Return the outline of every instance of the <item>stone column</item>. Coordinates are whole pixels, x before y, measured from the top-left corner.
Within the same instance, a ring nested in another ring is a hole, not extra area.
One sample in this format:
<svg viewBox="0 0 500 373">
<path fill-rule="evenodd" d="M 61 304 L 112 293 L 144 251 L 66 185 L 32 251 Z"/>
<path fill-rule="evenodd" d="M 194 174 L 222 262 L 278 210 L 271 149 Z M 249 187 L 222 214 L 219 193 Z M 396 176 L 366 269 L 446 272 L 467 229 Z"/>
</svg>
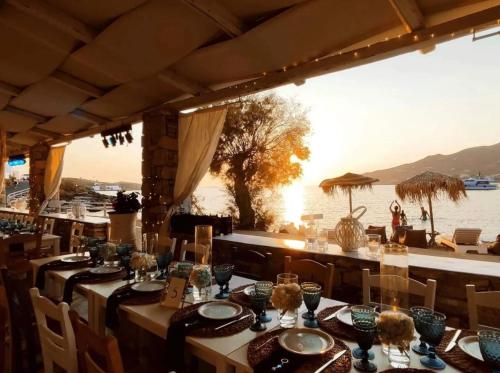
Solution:
<svg viewBox="0 0 500 373">
<path fill-rule="evenodd" d="M 30 149 L 29 155 L 30 161 L 29 178 L 30 190 L 29 209 L 31 214 L 37 214 L 41 205 L 45 199 L 44 186 L 44 179 L 46 163 L 50 149 L 49 145 L 42 143 L 34 145 Z"/>
<path fill-rule="evenodd" d="M 142 216 L 143 232 L 157 232 L 166 217 L 166 213 L 173 200 L 173 193 L 177 168 L 178 152 L 178 112 L 158 111 L 151 113 L 147 113 L 143 115 L 143 128 L 142 145 L 143 149 L 142 172 L 142 185 L 143 205 Z"/>
</svg>

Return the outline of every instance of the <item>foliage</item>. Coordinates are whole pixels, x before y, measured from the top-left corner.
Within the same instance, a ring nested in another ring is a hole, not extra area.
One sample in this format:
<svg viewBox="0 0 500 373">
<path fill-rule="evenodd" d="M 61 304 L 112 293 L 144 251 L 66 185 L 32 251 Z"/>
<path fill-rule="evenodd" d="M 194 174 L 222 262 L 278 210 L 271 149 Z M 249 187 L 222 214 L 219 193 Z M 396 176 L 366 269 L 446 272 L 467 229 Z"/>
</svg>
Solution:
<svg viewBox="0 0 500 373">
<path fill-rule="evenodd" d="M 142 206 L 138 199 L 138 194 L 134 192 L 127 194 L 123 191 L 119 191 L 117 195 L 116 199 L 114 199 L 113 204 L 113 208 L 115 213 L 133 213 L 139 211 L 142 207 Z"/>
<path fill-rule="evenodd" d="M 202 202 L 198 196 L 194 194 L 192 194 L 191 197 L 191 213 L 197 215 L 202 215 L 206 214 L 206 210 L 205 209 L 202 205 Z"/>
<path fill-rule="evenodd" d="M 290 183 L 302 175 L 301 163 L 292 161 L 292 155 L 301 160 L 309 159 L 309 150 L 304 141 L 309 132 L 310 125 L 306 110 L 296 102 L 286 100 L 278 96 L 272 94 L 263 96 L 254 96 L 233 103 L 229 106 L 223 131 L 216 151 L 210 167 L 211 174 L 221 177 L 231 198 L 231 205 L 239 211 L 239 227 L 247 229 L 263 228 L 273 221 L 265 206 L 264 192 Z"/>
</svg>

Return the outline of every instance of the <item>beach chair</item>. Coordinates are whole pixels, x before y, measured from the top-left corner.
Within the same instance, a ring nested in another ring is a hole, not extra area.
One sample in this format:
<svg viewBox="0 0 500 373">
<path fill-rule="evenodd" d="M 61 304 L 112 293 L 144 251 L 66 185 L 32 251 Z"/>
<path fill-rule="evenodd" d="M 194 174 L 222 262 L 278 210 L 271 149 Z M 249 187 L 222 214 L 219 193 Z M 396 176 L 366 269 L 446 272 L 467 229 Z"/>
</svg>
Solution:
<svg viewBox="0 0 500 373">
<path fill-rule="evenodd" d="M 467 301 L 469 321 L 469 329 L 473 330 L 484 329 L 493 329 L 500 330 L 500 329 L 487 326 L 479 324 L 478 317 L 478 307 L 482 307 L 493 308 L 500 310 L 500 291 L 495 291 L 477 292 L 474 284 L 467 284 L 466 287 Z"/>
<path fill-rule="evenodd" d="M 480 254 L 488 254 L 487 246 L 480 244 L 479 238 L 481 233 L 481 229 L 471 228 L 456 228 L 454 233 L 452 237 L 441 235 L 439 240 L 442 245 L 452 248 L 455 252 L 464 254 L 470 251 L 476 251 Z"/>
</svg>

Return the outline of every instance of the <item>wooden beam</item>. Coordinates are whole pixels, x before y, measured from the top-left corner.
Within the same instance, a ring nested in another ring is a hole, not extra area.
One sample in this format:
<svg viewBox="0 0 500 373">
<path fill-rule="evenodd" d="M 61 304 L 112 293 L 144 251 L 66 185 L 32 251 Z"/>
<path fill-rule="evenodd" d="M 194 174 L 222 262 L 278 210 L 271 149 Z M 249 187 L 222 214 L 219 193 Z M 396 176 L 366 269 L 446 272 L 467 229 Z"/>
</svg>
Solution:
<svg viewBox="0 0 500 373">
<path fill-rule="evenodd" d="M 388 0 L 396 12 L 398 16 L 408 32 L 412 32 L 421 28 L 424 27 L 424 17 L 418 5 L 415 0 Z"/>
<path fill-rule="evenodd" d="M 90 84 L 86 82 L 72 76 L 64 72 L 57 70 L 50 75 L 50 79 L 51 78 L 69 87 L 76 89 L 85 94 L 92 97 L 98 98 L 104 95 L 105 91 Z"/>
<path fill-rule="evenodd" d="M 0 82 L 0 92 L 2 92 L 10 96 L 18 96 L 21 92 L 22 91 L 21 89 L 10 84 L 4 82 Z"/>
<path fill-rule="evenodd" d="M 191 7 L 211 20 L 221 29 L 227 34 L 232 37 L 238 36 L 244 33 L 245 30 L 243 21 L 233 14 L 227 9 L 217 0 L 181 0 L 182 2 Z"/>
<path fill-rule="evenodd" d="M 99 116 L 85 111 L 80 109 L 76 109 L 69 113 L 69 114 L 79 119 L 81 119 L 88 122 L 93 124 L 100 125 L 107 122 L 109 120 L 107 119 Z"/>
<path fill-rule="evenodd" d="M 201 93 L 206 93 L 211 91 L 207 88 L 198 83 L 193 81 L 170 70 L 164 70 L 158 74 L 158 78 L 163 82 L 176 88 L 177 88 L 185 93 L 188 93 L 192 95 L 198 95 Z"/>
<path fill-rule="evenodd" d="M 255 93 L 301 80 L 374 62 L 421 49 L 462 36 L 470 34 L 470 29 L 482 25 L 495 24 L 500 17 L 500 4 L 490 8 L 417 31 L 344 53 L 310 61 L 294 67 L 267 74 L 263 77 L 227 87 L 199 96 L 166 103 L 165 107 L 177 110 L 183 110 L 202 106 L 241 96 Z M 158 106 L 151 109 L 156 110 Z"/>
<path fill-rule="evenodd" d="M 47 117 L 22 109 L 8 105 L 2 109 L 5 111 L 15 114 L 23 116 L 27 118 L 33 119 L 38 123 L 42 123 L 47 121 L 48 119 Z"/>
<path fill-rule="evenodd" d="M 85 43 L 90 43 L 98 34 L 98 32 L 82 22 L 51 5 L 42 0 L 2 0 L 6 3 L 14 7 L 23 12 L 43 20 L 67 34 Z"/>
<path fill-rule="evenodd" d="M 61 136 L 61 134 L 57 132 L 52 131 L 37 127 L 34 127 L 27 131 L 29 132 L 37 134 L 43 136 L 47 138 L 54 139 Z"/>
</svg>

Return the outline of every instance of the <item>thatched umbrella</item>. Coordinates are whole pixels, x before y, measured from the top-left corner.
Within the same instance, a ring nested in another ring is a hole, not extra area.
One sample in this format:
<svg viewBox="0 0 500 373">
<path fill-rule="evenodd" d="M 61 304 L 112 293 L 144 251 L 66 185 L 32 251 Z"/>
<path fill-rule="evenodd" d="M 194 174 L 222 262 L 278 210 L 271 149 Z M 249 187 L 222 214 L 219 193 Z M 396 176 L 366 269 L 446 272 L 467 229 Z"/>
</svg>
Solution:
<svg viewBox="0 0 500 373">
<path fill-rule="evenodd" d="M 374 178 L 352 173 L 347 173 L 342 176 L 330 179 L 326 179 L 321 182 L 319 186 L 323 189 L 324 192 L 330 194 L 334 193 L 338 190 L 348 193 L 349 197 L 349 206 L 351 214 L 352 212 L 352 189 L 360 189 L 371 188 L 372 184 L 380 180 Z"/>
<path fill-rule="evenodd" d="M 467 197 L 463 181 L 457 178 L 434 172 L 428 171 L 413 177 L 396 185 L 396 194 L 403 200 L 407 200 L 420 203 L 427 199 L 429 206 L 429 211 L 431 223 L 431 239 L 430 243 L 433 244 L 435 236 L 432 202 L 433 199 L 437 199 L 442 195 L 447 197 L 454 202 L 457 202 L 461 199 Z"/>
</svg>

